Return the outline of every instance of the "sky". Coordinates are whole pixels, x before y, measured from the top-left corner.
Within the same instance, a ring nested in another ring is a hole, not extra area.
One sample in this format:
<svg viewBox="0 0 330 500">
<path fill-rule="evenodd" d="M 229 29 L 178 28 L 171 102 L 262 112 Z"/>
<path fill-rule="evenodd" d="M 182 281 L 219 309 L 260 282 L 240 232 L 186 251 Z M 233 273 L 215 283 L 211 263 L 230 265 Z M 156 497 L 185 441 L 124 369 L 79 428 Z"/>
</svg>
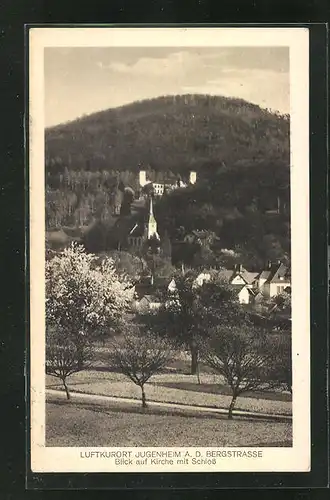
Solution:
<svg viewBox="0 0 330 500">
<path fill-rule="evenodd" d="M 289 113 L 289 49 L 284 47 L 252 47 L 172 48 L 113 47 L 91 48 L 87 47 L 65 48 L 52 48 L 45 48 L 45 126 L 47 127 L 73 120 L 81 116 L 136 101 L 166 95 L 198 93 L 240 98 L 281 113 Z"/>
</svg>

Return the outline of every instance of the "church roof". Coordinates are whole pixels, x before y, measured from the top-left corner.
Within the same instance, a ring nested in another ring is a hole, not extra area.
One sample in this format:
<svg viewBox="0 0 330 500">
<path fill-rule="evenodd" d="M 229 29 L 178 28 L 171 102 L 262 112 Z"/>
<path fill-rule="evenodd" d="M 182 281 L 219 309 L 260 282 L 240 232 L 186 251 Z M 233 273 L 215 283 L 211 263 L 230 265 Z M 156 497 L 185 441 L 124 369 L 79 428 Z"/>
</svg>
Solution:
<svg viewBox="0 0 330 500">
<path fill-rule="evenodd" d="M 128 236 L 135 237 L 142 237 L 144 234 L 144 227 L 143 223 L 139 222 L 137 222 L 132 228 L 129 232 Z"/>
</svg>

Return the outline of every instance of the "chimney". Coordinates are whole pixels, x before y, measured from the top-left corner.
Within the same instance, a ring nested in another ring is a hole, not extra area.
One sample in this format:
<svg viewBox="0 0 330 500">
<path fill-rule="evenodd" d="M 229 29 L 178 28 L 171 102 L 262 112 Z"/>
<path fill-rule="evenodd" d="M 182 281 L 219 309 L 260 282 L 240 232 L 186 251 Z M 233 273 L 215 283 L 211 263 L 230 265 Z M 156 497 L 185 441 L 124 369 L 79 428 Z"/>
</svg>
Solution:
<svg viewBox="0 0 330 500">
<path fill-rule="evenodd" d="M 242 271 L 242 264 L 240 263 L 236 265 L 236 271 L 237 273 L 241 273 Z"/>
</svg>

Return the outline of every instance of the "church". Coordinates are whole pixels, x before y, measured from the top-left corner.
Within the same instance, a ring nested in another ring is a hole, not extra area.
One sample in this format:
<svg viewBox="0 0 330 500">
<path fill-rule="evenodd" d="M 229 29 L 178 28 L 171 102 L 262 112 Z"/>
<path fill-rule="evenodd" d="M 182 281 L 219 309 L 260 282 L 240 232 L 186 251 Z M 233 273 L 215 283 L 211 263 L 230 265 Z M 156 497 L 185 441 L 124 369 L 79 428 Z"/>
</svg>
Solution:
<svg viewBox="0 0 330 500">
<path fill-rule="evenodd" d="M 149 241 L 150 239 L 154 239 L 160 241 L 159 235 L 157 231 L 157 223 L 154 215 L 153 208 L 153 200 L 150 196 L 149 203 L 149 208 L 147 217 L 141 222 L 136 222 L 130 231 L 127 238 L 129 246 L 133 248 L 141 248 L 145 242 Z"/>
<path fill-rule="evenodd" d="M 152 195 L 150 196 L 147 203 L 147 213 L 145 217 L 139 221 L 135 222 L 133 226 L 129 231 L 127 238 L 128 247 L 132 250 L 142 249 L 149 241 L 150 245 L 154 244 L 156 249 L 160 251 L 164 258 L 171 258 L 172 249 L 170 240 L 166 231 L 161 238 L 158 231 L 158 227 L 154 212 Z"/>
</svg>

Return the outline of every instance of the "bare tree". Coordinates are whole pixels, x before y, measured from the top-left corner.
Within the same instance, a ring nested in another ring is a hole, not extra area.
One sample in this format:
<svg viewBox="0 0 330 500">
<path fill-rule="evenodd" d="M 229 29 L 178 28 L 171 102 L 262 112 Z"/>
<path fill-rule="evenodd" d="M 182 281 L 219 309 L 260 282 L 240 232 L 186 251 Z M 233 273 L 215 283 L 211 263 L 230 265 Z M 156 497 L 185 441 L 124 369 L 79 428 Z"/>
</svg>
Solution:
<svg viewBox="0 0 330 500">
<path fill-rule="evenodd" d="M 70 398 L 70 394 L 66 379 L 71 375 L 85 369 L 89 366 L 93 356 L 93 345 L 82 337 L 81 341 L 78 346 L 77 342 L 73 342 L 68 336 L 57 330 L 48 329 L 46 339 L 46 373 L 60 379 L 64 387 L 68 401 Z"/>
<path fill-rule="evenodd" d="M 146 383 L 153 375 L 161 370 L 171 358 L 171 348 L 168 341 L 159 337 L 155 336 L 150 333 L 144 333 L 140 335 L 135 332 L 130 332 L 121 339 L 113 342 L 113 351 L 111 360 L 112 365 L 116 367 L 135 384 L 140 387 L 141 391 L 142 407 L 147 408 L 146 397 L 144 387 Z"/>
<path fill-rule="evenodd" d="M 285 390 L 292 394 L 292 343 L 291 332 L 284 330 L 280 330 L 270 335 L 270 340 L 273 343 L 272 350 L 274 354 L 272 365 L 271 378 L 278 381 L 279 385 Z"/>
<path fill-rule="evenodd" d="M 209 281 L 198 284 L 199 271 L 194 270 L 184 273 L 178 273 L 174 276 L 175 286 L 175 291 L 166 290 L 158 296 L 162 306 L 156 310 L 142 316 L 140 320 L 146 323 L 147 327 L 162 337 L 171 338 L 178 347 L 182 346 L 190 351 L 191 357 L 191 374 L 198 374 L 199 352 L 199 343 L 203 338 L 207 338 L 212 327 L 222 322 L 236 321 L 242 321 L 242 309 L 236 294 L 227 283 L 223 282 L 217 273 L 212 273 Z"/>
<path fill-rule="evenodd" d="M 243 393 L 249 391 L 265 391 L 273 388 L 279 386 L 279 381 L 274 379 L 272 375 L 274 356 L 273 344 L 268 341 L 267 337 L 267 333 L 251 325 L 240 325 L 236 326 L 228 325 L 222 325 L 213 330 L 213 334 L 207 342 L 202 346 L 202 357 L 205 363 L 213 369 L 225 379 L 232 391 L 232 397 L 228 411 L 228 419 L 233 419 L 233 411 L 238 397 Z"/>
</svg>

